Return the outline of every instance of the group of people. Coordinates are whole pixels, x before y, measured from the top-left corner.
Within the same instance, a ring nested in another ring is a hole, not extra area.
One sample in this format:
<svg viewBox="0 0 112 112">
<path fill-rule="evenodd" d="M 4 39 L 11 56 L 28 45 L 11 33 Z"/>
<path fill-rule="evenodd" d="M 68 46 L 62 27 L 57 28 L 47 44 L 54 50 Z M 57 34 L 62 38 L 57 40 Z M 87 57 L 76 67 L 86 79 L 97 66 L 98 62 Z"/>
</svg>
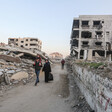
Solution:
<svg viewBox="0 0 112 112">
<path fill-rule="evenodd" d="M 44 68 L 42 68 L 42 66 L 41 58 L 38 54 L 35 61 L 35 63 L 33 64 L 35 67 L 36 79 L 35 86 L 36 86 L 38 82 L 39 84 L 39 76 L 41 68 L 42 70 L 45 74 L 45 82 L 47 83 L 49 80 L 49 73 L 51 72 L 51 68 L 50 63 L 48 59 L 45 60 L 45 63 L 43 67 Z M 62 69 L 64 69 L 65 60 L 63 58 L 61 61 Z"/>
<path fill-rule="evenodd" d="M 40 71 L 42 67 L 42 70 L 45 74 L 45 81 L 47 84 L 48 80 L 49 74 L 51 71 L 51 67 L 49 62 L 47 58 L 45 61 L 45 65 L 44 63 L 43 69 L 42 66 L 41 58 L 38 54 L 37 56 L 34 64 L 35 68 L 36 78 L 35 87 L 39 81 L 39 77 Z"/>
</svg>

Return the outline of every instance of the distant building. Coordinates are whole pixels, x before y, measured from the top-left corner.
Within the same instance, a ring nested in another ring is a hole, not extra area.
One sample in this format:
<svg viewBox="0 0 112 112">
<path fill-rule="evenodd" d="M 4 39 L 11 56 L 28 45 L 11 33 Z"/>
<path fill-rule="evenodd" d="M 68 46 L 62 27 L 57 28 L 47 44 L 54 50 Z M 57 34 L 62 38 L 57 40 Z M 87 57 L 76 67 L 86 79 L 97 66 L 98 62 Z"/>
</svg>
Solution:
<svg viewBox="0 0 112 112">
<path fill-rule="evenodd" d="M 62 59 L 63 57 L 63 55 L 57 52 L 53 52 L 55 53 L 51 53 L 49 56 L 50 58 L 55 59 Z"/>
<path fill-rule="evenodd" d="M 100 58 L 102 57 L 109 61 L 112 61 L 112 15 L 81 15 L 77 18 L 74 18 L 73 23 L 71 37 L 71 56 L 73 56 L 77 59 L 90 60 L 94 60 L 96 58 Z"/>
<path fill-rule="evenodd" d="M 11 44 L 17 45 L 17 46 L 26 48 L 31 49 L 36 49 L 41 50 L 42 46 L 42 41 L 37 38 L 34 38 L 26 37 L 24 38 L 8 38 L 8 42 L 9 46 Z"/>
<path fill-rule="evenodd" d="M 6 44 L 1 42 L 0 45 L 0 47 L 5 47 L 6 45 Z"/>
</svg>

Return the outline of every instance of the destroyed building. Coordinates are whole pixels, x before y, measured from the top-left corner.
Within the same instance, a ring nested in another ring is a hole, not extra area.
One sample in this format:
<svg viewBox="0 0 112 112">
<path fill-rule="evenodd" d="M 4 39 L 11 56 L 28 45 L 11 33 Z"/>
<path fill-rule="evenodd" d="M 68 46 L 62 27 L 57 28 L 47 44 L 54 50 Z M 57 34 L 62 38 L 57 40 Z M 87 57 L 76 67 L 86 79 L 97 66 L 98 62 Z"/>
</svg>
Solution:
<svg viewBox="0 0 112 112">
<path fill-rule="evenodd" d="M 59 59 L 59 60 L 63 58 L 63 55 L 57 52 L 52 52 L 54 53 L 49 54 L 49 57 L 52 59 Z"/>
<path fill-rule="evenodd" d="M 17 45 L 17 46 L 26 48 L 31 49 L 36 49 L 41 50 L 42 46 L 42 41 L 37 38 L 34 38 L 26 37 L 24 38 L 8 38 L 8 42 L 9 46 L 11 44 Z"/>
<path fill-rule="evenodd" d="M 95 58 L 101 58 L 105 59 L 109 61 L 112 61 L 112 15 L 80 15 L 78 18 L 74 18 L 73 23 L 71 37 L 71 42 L 70 40 L 71 48 L 71 56 L 75 57 L 75 59 L 91 60 L 95 60 Z"/>
</svg>

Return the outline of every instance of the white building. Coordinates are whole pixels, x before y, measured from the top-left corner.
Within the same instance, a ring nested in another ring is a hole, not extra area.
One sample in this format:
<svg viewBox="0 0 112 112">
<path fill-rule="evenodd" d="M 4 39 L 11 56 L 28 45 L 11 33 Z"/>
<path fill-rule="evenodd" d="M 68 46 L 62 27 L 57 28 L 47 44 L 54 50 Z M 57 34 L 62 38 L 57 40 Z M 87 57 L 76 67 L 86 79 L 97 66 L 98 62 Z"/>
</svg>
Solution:
<svg viewBox="0 0 112 112">
<path fill-rule="evenodd" d="M 11 44 L 17 45 L 17 46 L 26 48 L 31 49 L 36 49 L 41 50 L 42 46 L 42 41 L 37 38 L 34 38 L 26 37 L 24 38 L 8 38 L 8 42 L 9 46 Z"/>
</svg>

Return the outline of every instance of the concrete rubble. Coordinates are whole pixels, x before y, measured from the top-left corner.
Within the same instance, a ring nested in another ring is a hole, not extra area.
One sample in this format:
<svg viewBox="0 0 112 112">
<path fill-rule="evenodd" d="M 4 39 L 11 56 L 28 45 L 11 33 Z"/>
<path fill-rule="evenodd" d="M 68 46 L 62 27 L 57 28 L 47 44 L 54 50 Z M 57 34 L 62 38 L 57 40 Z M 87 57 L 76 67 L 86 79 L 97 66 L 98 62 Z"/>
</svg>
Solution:
<svg viewBox="0 0 112 112">
<path fill-rule="evenodd" d="M 10 89 L 16 85 L 21 84 L 23 84 L 24 85 L 33 80 L 35 73 L 33 65 L 37 54 L 39 54 L 42 58 L 43 61 L 44 59 L 48 58 L 44 52 L 36 50 L 37 49 L 33 50 L 30 50 L 25 48 L 21 48 L 16 46 L 10 46 L 6 45 L 8 46 L 0 47 L 0 96 L 8 89 Z"/>
</svg>

